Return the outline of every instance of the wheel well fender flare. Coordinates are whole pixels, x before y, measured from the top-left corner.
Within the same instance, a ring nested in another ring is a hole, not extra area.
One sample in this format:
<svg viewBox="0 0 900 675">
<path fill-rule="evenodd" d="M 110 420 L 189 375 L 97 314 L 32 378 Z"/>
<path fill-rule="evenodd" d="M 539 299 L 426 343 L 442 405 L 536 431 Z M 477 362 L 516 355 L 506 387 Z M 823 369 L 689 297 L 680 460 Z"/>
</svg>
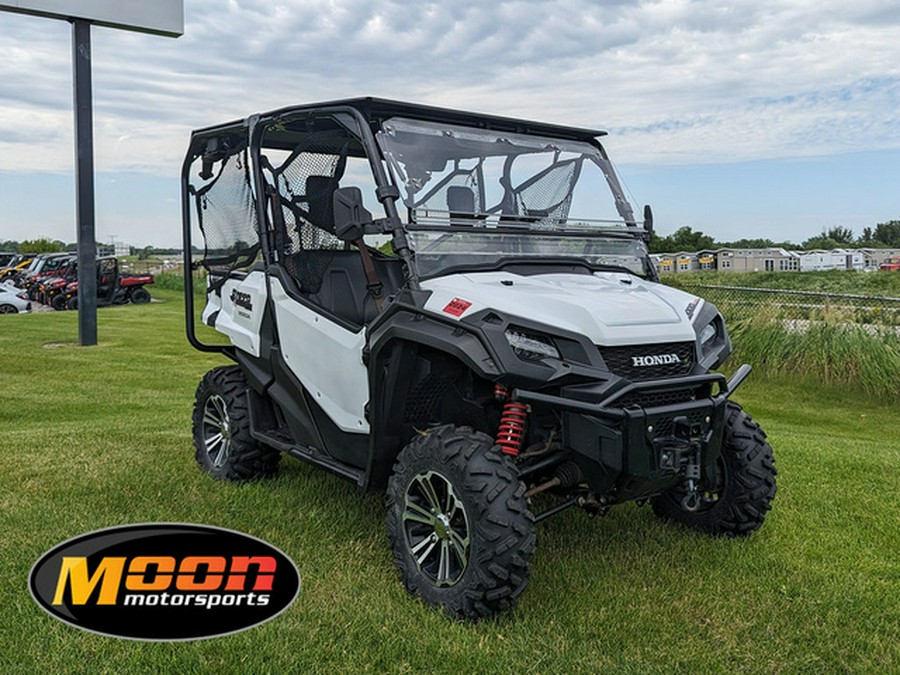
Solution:
<svg viewBox="0 0 900 675">
<path fill-rule="evenodd" d="M 370 423 L 370 440 L 364 485 L 364 489 L 380 489 L 386 485 L 394 460 L 402 448 L 403 415 L 413 372 L 421 348 L 446 354 L 483 379 L 496 380 L 501 373 L 491 349 L 476 333 L 459 324 L 444 322 L 422 313 L 402 311 L 393 316 L 390 321 L 383 322 L 370 334 L 368 360 L 370 395 L 369 419 Z"/>
</svg>

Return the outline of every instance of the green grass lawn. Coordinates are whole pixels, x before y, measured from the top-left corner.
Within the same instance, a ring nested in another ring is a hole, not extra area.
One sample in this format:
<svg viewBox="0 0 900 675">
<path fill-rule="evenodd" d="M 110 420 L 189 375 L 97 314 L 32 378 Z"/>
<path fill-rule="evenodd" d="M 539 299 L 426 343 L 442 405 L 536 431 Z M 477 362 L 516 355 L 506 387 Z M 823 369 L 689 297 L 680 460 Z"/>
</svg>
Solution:
<svg viewBox="0 0 900 675">
<path fill-rule="evenodd" d="M 183 338 L 182 305 L 177 291 L 156 289 L 153 294 L 164 302 L 99 309 L 99 346 L 77 348 L 77 317 L 71 312 L 1 317 L 0 360 L 5 396 L 0 411 L 0 672 L 515 672 L 898 672 L 900 668 L 900 430 L 896 406 L 812 382 L 751 378 L 737 397 L 768 431 L 779 469 L 779 492 L 763 530 L 743 541 L 715 540 L 659 522 L 647 508 L 624 506 L 594 520 L 573 509 L 538 525 L 538 545 L 530 584 L 514 611 L 478 625 L 453 622 L 408 595 L 397 578 L 386 541 L 381 494 L 359 497 L 350 483 L 287 458 L 277 479 L 242 486 L 212 481 L 196 467 L 189 433 L 193 392 L 203 372 L 224 360 L 192 351 Z M 155 521 L 206 523 L 250 533 L 277 546 L 295 561 L 303 578 L 300 595 L 285 613 L 260 627 L 226 637 L 186 643 L 141 643 L 88 634 L 49 617 L 29 597 L 26 578 L 32 565 L 49 547 L 81 533 L 118 524 Z"/>
</svg>

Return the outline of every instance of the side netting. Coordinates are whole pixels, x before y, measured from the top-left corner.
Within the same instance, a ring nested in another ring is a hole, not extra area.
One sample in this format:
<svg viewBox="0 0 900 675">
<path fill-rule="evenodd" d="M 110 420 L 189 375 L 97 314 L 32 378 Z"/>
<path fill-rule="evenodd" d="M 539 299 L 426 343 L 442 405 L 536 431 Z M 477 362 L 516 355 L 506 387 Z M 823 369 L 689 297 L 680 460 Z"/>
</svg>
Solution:
<svg viewBox="0 0 900 675">
<path fill-rule="evenodd" d="M 252 186 L 247 146 L 206 153 L 195 161 L 190 178 L 189 190 L 194 202 L 193 213 L 204 240 L 204 252 L 199 264 L 214 276 L 224 278 L 232 271 L 249 267 L 257 260 L 260 250 L 257 211 Z"/>
<path fill-rule="evenodd" d="M 319 135 L 312 133 L 291 152 L 269 151 L 269 155 L 263 157 L 264 172 L 267 178 L 277 249 L 287 269 L 297 280 L 304 292 L 315 293 L 319 291 L 324 274 L 337 251 L 344 250 L 345 245 L 334 233 L 333 196 L 345 172 L 349 139 L 340 144 L 319 142 Z M 333 141 L 334 132 L 326 137 Z"/>
</svg>

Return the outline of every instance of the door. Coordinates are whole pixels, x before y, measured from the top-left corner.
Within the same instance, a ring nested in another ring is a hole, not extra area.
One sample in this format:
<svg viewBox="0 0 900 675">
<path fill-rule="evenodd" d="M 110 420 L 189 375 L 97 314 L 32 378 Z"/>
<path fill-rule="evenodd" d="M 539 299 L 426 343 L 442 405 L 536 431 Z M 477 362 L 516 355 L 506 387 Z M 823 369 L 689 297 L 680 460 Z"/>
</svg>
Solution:
<svg viewBox="0 0 900 675">
<path fill-rule="evenodd" d="M 270 281 L 271 294 L 282 352 L 287 366 L 309 393 L 310 397 L 343 432 L 368 433 L 369 425 L 365 418 L 364 410 L 369 397 L 367 370 L 361 358 L 365 342 L 365 327 L 361 327 L 355 332 L 326 316 L 308 304 L 294 299 L 289 295 L 279 279 L 272 277 Z"/>
</svg>

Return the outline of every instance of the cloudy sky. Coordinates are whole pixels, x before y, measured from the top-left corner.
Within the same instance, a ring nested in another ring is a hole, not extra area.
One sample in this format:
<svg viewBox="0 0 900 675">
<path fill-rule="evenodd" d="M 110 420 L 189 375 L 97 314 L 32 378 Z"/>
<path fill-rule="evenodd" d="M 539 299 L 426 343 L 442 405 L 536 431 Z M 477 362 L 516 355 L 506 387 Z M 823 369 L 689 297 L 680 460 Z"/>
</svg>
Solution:
<svg viewBox="0 0 900 675">
<path fill-rule="evenodd" d="M 294 103 L 373 95 L 609 130 L 604 142 L 636 204 L 651 203 L 662 235 L 686 224 L 723 240 L 757 236 L 800 241 L 837 224 L 857 231 L 900 216 L 900 6 L 878 0 L 735 0 L 725 3 L 702 0 L 442 0 L 185 0 L 185 35 L 177 40 L 96 27 L 92 30 L 98 240 L 167 246 L 180 243 L 179 171 L 190 130 Z M 75 240 L 70 24 L 0 12 L 0 240 L 44 237 Z"/>
</svg>

